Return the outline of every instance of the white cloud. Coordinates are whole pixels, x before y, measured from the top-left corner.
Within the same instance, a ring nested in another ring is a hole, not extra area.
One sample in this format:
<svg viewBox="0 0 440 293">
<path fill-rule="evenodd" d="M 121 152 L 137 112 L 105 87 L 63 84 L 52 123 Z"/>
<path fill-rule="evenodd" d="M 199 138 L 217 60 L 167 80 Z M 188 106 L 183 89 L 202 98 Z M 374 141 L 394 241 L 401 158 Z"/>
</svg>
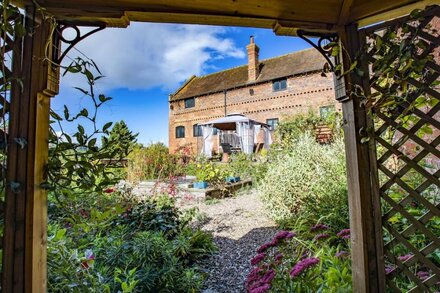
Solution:
<svg viewBox="0 0 440 293">
<path fill-rule="evenodd" d="M 106 78 L 99 84 L 101 89 L 127 88 L 132 89 L 144 89 L 158 86 L 170 90 L 176 89 L 178 84 L 194 74 L 198 75 L 203 74 L 206 69 L 210 67 L 209 60 L 221 59 L 226 57 L 239 58 L 245 57 L 243 50 L 237 48 L 232 40 L 225 37 L 226 28 L 203 26 L 163 24 L 149 24 L 133 23 L 126 29 L 106 29 L 91 36 L 84 40 L 76 46 L 79 50 L 96 62 Z M 78 85 L 78 79 L 70 75 L 63 80 L 62 84 L 69 87 Z M 81 54 L 73 50 L 68 54 L 73 57 Z"/>
</svg>

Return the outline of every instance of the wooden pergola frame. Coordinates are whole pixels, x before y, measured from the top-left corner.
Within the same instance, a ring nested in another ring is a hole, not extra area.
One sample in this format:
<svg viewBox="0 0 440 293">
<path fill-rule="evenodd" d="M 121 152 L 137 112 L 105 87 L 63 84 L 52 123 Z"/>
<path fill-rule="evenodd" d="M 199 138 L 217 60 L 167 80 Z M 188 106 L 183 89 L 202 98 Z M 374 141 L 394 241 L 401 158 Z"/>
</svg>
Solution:
<svg viewBox="0 0 440 293">
<path fill-rule="evenodd" d="M 3 246 L 2 292 L 46 292 L 47 271 L 46 267 L 47 225 L 47 192 L 40 186 L 44 179 L 44 168 L 47 161 L 50 99 L 58 93 L 59 71 L 48 62 L 47 58 L 54 60 L 59 57 L 59 52 L 53 49 L 60 47 L 60 39 L 52 35 L 52 23 L 42 18 L 38 9 L 43 7 L 46 14 L 53 16 L 57 23 L 78 26 L 86 25 L 126 27 L 131 20 L 137 21 L 185 23 L 272 28 L 277 35 L 297 35 L 298 30 L 316 34 L 337 34 L 348 54 L 342 55 L 344 67 L 348 65 L 347 58 L 354 58 L 357 52 L 363 49 L 358 27 L 405 15 L 417 8 L 424 8 L 429 5 L 440 4 L 438 0 L 423 1 L 395 0 L 333 0 L 326 6 L 326 1 L 285 1 L 231 1 L 218 6 L 217 1 L 193 1 L 173 0 L 163 6 L 160 1 L 140 0 L 125 1 L 83 0 L 71 1 L 53 0 L 29 1 L 16 1 L 26 12 L 25 26 L 33 29 L 34 34 L 25 36 L 22 44 L 17 42 L 14 52 L 13 75 L 23 79 L 23 93 L 16 82 L 12 88 L 10 112 L 8 167 L 7 182 L 19 182 L 20 188 L 13 188 L 8 184 L 5 206 L 5 229 Z M 381 228 L 373 211 L 378 210 L 379 204 L 375 164 L 376 159 L 369 149 L 369 144 L 361 144 L 363 133 L 372 123 L 358 97 L 349 94 L 356 84 L 368 89 L 368 80 L 353 74 L 347 74 L 343 83 L 336 85 L 336 97 L 342 104 L 346 147 L 352 251 L 353 285 L 354 292 L 385 292 Z M 311 12 L 289 16 L 280 12 L 287 6 L 307 7 Z M 326 8 L 334 3 L 335 11 L 327 13 L 314 7 L 320 3 Z M 12 140 L 18 137 L 26 139 L 27 145 L 23 148 Z"/>
</svg>

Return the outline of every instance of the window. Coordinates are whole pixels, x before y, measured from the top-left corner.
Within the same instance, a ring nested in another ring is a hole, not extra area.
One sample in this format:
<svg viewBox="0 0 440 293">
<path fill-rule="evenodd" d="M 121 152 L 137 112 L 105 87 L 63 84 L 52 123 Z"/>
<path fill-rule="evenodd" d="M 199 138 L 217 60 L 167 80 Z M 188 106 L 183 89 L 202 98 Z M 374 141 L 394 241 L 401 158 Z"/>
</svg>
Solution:
<svg viewBox="0 0 440 293">
<path fill-rule="evenodd" d="M 279 123 L 279 119 L 277 118 L 270 118 L 272 119 L 267 119 L 266 122 L 267 125 L 268 123 L 270 130 L 274 130 L 278 124 Z"/>
<path fill-rule="evenodd" d="M 203 135 L 202 132 L 202 127 L 199 125 L 195 124 L 194 126 L 193 124 L 193 136 L 195 137 L 199 137 Z"/>
<path fill-rule="evenodd" d="M 190 108 L 195 107 L 195 98 L 188 98 L 190 99 L 186 99 L 184 100 L 185 106 L 185 108 Z"/>
<path fill-rule="evenodd" d="M 183 126 L 177 126 L 176 129 L 176 138 L 184 138 L 185 136 L 185 127 Z"/>
<path fill-rule="evenodd" d="M 218 135 L 218 130 L 219 129 L 215 128 L 213 130 L 213 135 Z"/>
<path fill-rule="evenodd" d="M 335 112 L 335 106 L 333 105 L 330 105 L 326 106 L 320 107 L 319 112 L 320 110 L 320 117 L 324 119 L 328 118 L 329 116 L 330 115 Z"/>
<path fill-rule="evenodd" d="M 273 91 L 278 91 L 285 90 L 287 87 L 287 79 L 283 79 L 279 80 L 273 81 Z"/>
</svg>

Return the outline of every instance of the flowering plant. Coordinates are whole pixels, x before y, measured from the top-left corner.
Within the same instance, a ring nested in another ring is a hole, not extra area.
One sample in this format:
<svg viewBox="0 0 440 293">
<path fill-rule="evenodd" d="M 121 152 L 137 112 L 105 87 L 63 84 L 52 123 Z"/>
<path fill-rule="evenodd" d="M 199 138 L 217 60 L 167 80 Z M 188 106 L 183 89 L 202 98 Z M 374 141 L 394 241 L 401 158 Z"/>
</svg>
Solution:
<svg viewBox="0 0 440 293">
<path fill-rule="evenodd" d="M 318 224 L 309 229 L 299 229 L 305 231 L 298 235 L 289 231 L 281 231 L 276 234 L 273 240 L 260 246 L 257 250 L 257 254 L 251 260 L 252 269 L 247 278 L 245 285 L 248 293 L 283 292 L 351 292 L 351 276 L 350 261 L 346 237 L 350 232 L 344 229 L 340 236 L 330 232 L 322 233 L 330 227 L 323 224 Z"/>
</svg>

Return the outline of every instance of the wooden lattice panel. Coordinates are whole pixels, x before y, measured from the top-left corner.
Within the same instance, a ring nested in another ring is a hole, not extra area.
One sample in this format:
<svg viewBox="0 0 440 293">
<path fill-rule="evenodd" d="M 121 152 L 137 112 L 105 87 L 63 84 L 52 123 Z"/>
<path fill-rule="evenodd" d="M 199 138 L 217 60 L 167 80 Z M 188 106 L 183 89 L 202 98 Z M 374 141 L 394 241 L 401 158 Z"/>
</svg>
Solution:
<svg viewBox="0 0 440 293">
<path fill-rule="evenodd" d="M 6 170 L 7 153 L 8 131 L 9 114 L 10 104 L 11 83 L 13 78 L 12 69 L 12 57 L 15 45 L 14 38 L 15 37 L 6 32 L 0 34 L 0 58 L 2 62 L 0 77 L 0 173 L 1 177 L 0 188 L 0 227 L 3 227 L 4 223 L 4 202 Z M 13 25 L 14 19 L 18 16 L 12 15 L 10 18 L 10 24 Z M 0 243 L 2 246 L 3 242 L 0 238 Z M 2 239 L 3 231 L 0 232 L 0 233 Z"/>
<path fill-rule="evenodd" d="M 361 30 L 366 37 L 370 75 L 371 95 L 377 97 L 372 107 L 374 125 L 371 131 L 379 178 L 379 192 L 381 204 L 381 223 L 383 228 L 385 280 L 388 290 L 394 292 L 435 292 L 440 291 L 440 167 L 440 90 L 438 85 L 440 72 L 439 55 L 440 8 L 436 7 L 425 12 L 422 17 L 412 20 L 406 18 Z M 412 58 L 420 60 L 429 57 L 420 74 L 405 75 L 401 69 L 403 56 L 396 57 L 394 71 L 385 72 L 378 67 L 378 60 L 388 53 L 384 51 L 397 48 L 396 43 L 400 38 L 410 40 L 415 44 L 420 44 L 414 51 Z M 406 80 L 391 101 L 389 84 L 385 80 L 385 76 L 400 82 Z M 389 47 L 385 36 L 392 31 L 397 37 Z"/>
</svg>

